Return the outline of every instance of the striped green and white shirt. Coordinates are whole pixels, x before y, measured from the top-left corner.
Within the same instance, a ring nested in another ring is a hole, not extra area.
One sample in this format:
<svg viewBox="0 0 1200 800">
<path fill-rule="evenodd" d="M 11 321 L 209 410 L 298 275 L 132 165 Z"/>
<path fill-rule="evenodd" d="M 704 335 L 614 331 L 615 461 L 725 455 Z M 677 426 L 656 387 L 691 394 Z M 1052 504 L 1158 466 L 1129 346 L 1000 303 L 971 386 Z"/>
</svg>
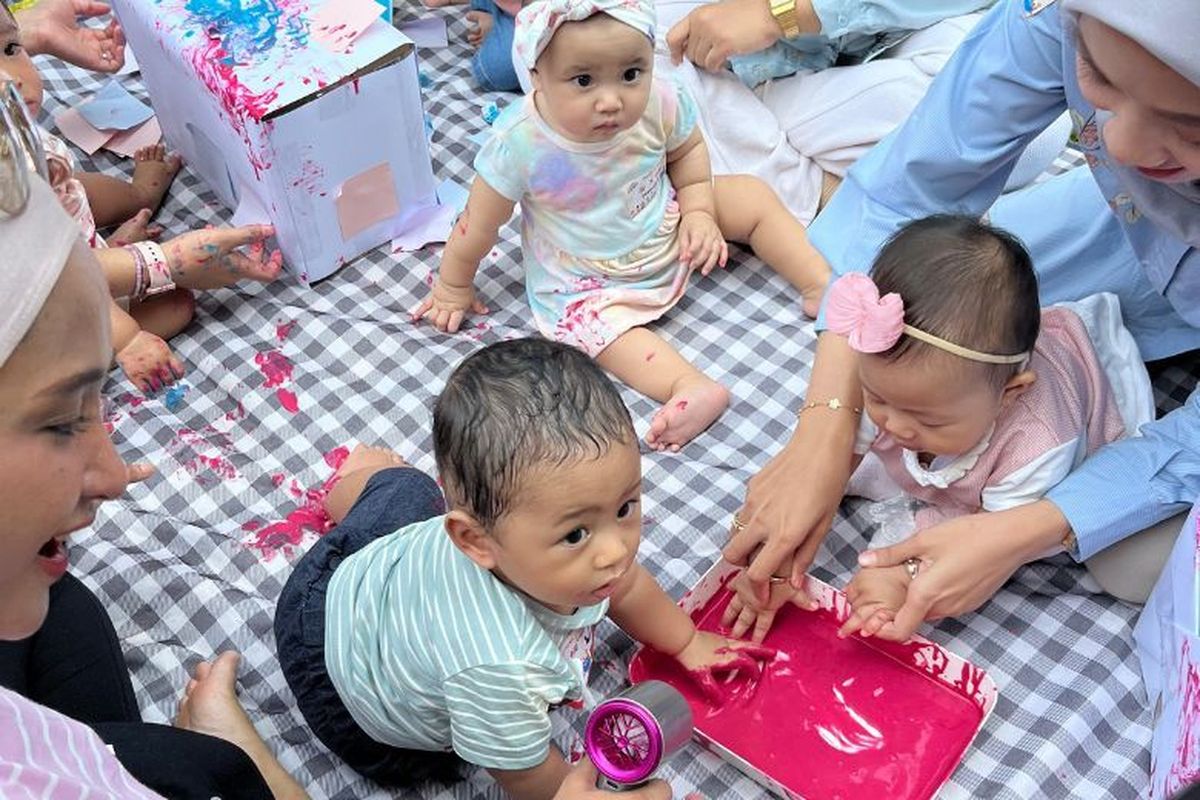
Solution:
<svg viewBox="0 0 1200 800">
<path fill-rule="evenodd" d="M 579 609 L 571 616 L 559 615 L 504 584 L 457 549 L 444 529 L 444 516 L 405 527 L 365 547 L 342 562 L 331 577 L 326 600 L 325 658 L 328 675 L 353 718 L 371 738 L 396 747 L 429 750 L 453 750 L 468 763 L 496 769 L 523 769 L 539 765 L 547 755 L 551 734 L 549 706 L 582 698 L 590 656 L 591 629 L 608 611 L 608 601 Z"/>
</svg>

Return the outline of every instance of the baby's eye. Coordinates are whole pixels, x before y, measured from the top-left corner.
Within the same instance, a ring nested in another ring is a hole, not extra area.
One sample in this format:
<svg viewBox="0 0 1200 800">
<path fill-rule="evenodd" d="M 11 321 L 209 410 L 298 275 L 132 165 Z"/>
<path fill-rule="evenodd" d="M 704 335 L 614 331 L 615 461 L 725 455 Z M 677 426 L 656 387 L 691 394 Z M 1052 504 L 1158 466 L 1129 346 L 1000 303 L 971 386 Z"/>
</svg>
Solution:
<svg viewBox="0 0 1200 800">
<path fill-rule="evenodd" d="M 622 505 L 618 511 L 618 519 L 626 519 L 632 514 L 638 502 L 637 500 L 629 500 Z"/>
<path fill-rule="evenodd" d="M 572 79 L 578 87 L 585 88 L 591 85 L 592 81 L 592 76 L 585 74 L 576 76 Z"/>
<path fill-rule="evenodd" d="M 635 67 L 625 70 L 623 76 L 624 82 L 631 83 L 636 82 L 640 77 L 643 69 Z"/>
<path fill-rule="evenodd" d="M 22 50 L 22 45 L 18 42 L 11 42 L 6 44 L 3 52 L 6 57 L 12 57 L 18 54 Z"/>
<path fill-rule="evenodd" d="M 580 527 L 572 530 L 565 535 L 561 541 L 568 546 L 576 546 L 583 543 L 591 535 L 587 528 Z"/>
</svg>

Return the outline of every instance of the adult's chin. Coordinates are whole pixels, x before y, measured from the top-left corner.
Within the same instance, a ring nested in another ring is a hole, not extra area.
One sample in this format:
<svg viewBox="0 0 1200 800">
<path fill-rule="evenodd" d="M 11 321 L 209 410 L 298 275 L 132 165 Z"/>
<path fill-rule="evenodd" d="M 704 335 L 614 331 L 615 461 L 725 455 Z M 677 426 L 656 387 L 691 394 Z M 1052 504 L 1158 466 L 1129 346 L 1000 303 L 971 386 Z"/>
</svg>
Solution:
<svg viewBox="0 0 1200 800">
<path fill-rule="evenodd" d="M 50 583 L 44 573 L 38 572 L 29 572 L 17 579 L 0 585 L 0 640 L 16 641 L 27 638 L 37 632 L 44 623 L 48 610 Z"/>
</svg>

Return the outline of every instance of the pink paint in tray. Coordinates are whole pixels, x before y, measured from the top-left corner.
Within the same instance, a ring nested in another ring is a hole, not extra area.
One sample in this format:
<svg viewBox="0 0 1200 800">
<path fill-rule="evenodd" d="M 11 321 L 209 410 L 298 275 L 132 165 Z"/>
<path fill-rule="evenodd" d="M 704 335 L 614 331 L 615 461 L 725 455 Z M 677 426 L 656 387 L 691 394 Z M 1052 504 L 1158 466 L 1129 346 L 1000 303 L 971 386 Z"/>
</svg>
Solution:
<svg viewBox="0 0 1200 800">
<path fill-rule="evenodd" d="M 718 708 L 711 706 L 674 660 L 644 648 L 631 661 L 629 672 L 633 683 L 655 678 L 679 688 L 692 707 L 697 741 L 781 797 L 808 800 L 855 800 L 875 798 L 922 800 L 933 797 L 952 773 L 995 705 L 998 689 L 987 673 L 921 636 L 903 645 L 856 636 L 839 640 L 837 630 L 850 611 L 844 594 L 809 576 L 808 589 L 820 607 L 812 613 L 790 604 L 782 609 L 764 643 L 779 650 L 779 656 L 759 675 L 741 675 L 724 687 L 728 696 Z M 740 568 L 719 561 L 680 602 L 702 629 L 716 631 L 732 593 L 725 587 Z"/>
</svg>

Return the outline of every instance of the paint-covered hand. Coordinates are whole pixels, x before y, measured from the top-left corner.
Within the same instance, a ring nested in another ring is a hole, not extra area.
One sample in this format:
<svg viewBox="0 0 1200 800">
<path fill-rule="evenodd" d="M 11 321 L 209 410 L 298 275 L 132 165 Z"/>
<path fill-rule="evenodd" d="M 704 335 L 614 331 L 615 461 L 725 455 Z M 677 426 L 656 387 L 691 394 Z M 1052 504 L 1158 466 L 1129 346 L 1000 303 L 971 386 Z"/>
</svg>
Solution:
<svg viewBox="0 0 1200 800">
<path fill-rule="evenodd" d="M 728 257 L 728 246 L 715 219 L 708 211 L 695 210 L 684 213 L 679 224 L 679 236 L 680 260 L 683 265 L 707 275 L 717 266 L 724 268 Z"/>
<path fill-rule="evenodd" d="M 675 657 L 686 670 L 712 704 L 724 703 L 726 696 L 716 678 L 722 676 L 731 679 L 739 673 L 758 676 L 766 663 L 772 661 L 778 653 L 774 648 L 727 638 L 707 631 L 697 630 L 690 641 Z"/>
<path fill-rule="evenodd" d="M 744 592 L 739 583 L 749 583 L 746 574 L 743 570 L 731 583 L 734 593 L 722 617 L 722 626 L 730 629 L 730 633 L 733 638 L 742 638 L 749 631 L 753 642 L 762 642 L 772 625 L 778 610 L 788 602 L 796 599 L 807 600 L 805 596 L 800 595 L 788 582 L 771 582 L 770 587 L 770 596 L 766 606 L 760 606 L 753 599 L 753 592 L 746 587 Z"/>
<path fill-rule="evenodd" d="M 104 28 L 95 28 L 79 24 L 81 20 L 108 15 L 111 10 L 107 4 L 93 0 L 38 0 L 40 1 L 15 13 L 25 46 L 31 54 L 49 54 L 82 68 L 106 72 L 115 72 L 124 65 L 125 36 L 119 24 L 114 18 Z"/>
<path fill-rule="evenodd" d="M 488 307 L 476 296 L 473 285 L 458 286 L 445 282 L 439 275 L 430 292 L 411 313 L 411 319 L 415 323 L 427 318 L 439 331 L 452 333 L 457 332 L 468 314 L 488 314 Z"/>
<path fill-rule="evenodd" d="M 124 349 L 116 354 L 116 359 L 129 380 L 143 393 L 149 394 L 172 384 L 185 374 L 184 364 L 173 354 L 165 341 L 154 334 L 144 331 L 139 331 Z"/>
<path fill-rule="evenodd" d="M 552 800 L 613 800 L 613 792 L 597 788 L 598 771 L 586 756 L 574 765 Z M 670 800 L 671 794 L 670 786 L 660 779 L 656 779 L 635 789 L 621 791 L 621 800 Z"/>
<path fill-rule="evenodd" d="M 874 636 L 887 624 L 894 620 L 897 612 L 904 604 L 910 579 L 905 566 L 861 570 L 852 578 L 846 589 L 846 595 L 851 607 L 851 614 L 838 631 L 839 637 L 847 637 L 856 632 L 865 637 Z"/>
<path fill-rule="evenodd" d="M 266 283 L 276 279 L 282 270 L 282 254 L 277 250 L 267 251 L 266 240 L 275 234 L 271 225 L 247 225 L 233 228 L 209 228 L 184 234 L 169 240 L 162 245 L 173 280 L 177 286 L 201 290 L 225 287 L 246 280 Z"/>
</svg>

